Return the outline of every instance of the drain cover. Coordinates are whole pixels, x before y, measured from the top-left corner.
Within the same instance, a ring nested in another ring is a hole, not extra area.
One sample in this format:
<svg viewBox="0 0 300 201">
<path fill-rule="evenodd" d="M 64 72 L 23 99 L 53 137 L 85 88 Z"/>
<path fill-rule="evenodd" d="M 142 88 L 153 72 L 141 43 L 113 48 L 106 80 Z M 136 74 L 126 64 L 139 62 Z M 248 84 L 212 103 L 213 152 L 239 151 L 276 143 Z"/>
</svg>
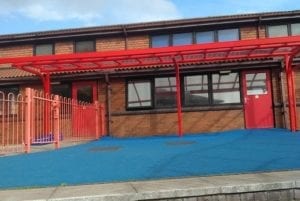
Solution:
<svg viewBox="0 0 300 201">
<path fill-rule="evenodd" d="M 89 149 L 90 152 L 110 152 L 117 151 L 122 147 L 116 146 L 109 146 L 105 147 L 94 147 Z"/>
<path fill-rule="evenodd" d="M 165 143 L 168 145 L 173 146 L 181 146 L 194 144 L 197 142 L 195 141 L 170 141 Z"/>
</svg>

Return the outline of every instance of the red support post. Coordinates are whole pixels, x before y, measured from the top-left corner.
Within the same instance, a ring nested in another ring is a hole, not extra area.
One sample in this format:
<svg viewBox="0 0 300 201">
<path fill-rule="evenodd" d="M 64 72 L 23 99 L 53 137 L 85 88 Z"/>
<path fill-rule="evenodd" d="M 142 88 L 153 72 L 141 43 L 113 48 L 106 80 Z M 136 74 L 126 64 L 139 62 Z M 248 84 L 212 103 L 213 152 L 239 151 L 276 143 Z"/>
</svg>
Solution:
<svg viewBox="0 0 300 201">
<path fill-rule="evenodd" d="M 45 134 L 49 134 L 50 130 L 50 122 L 49 117 L 50 119 L 50 102 L 46 101 L 45 103 L 44 116 L 44 130 Z M 48 73 L 43 75 L 42 76 L 43 88 L 44 90 L 45 98 L 49 98 L 50 96 L 51 89 L 50 82 L 50 74 Z"/>
<path fill-rule="evenodd" d="M 60 107 L 59 96 L 57 95 L 54 96 L 53 109 L 54 109 L 53 114 L 53 133 L 54 137 L 55 147 L 57 150 L 60 146 Z"/>
<path fill-rule="evenodd" d="M 30 153 L 31 147 L 31 126 L 32 104 L 32 90 L 30 88 L 26 88 L 25 91 L 25 103 L 26 101 L 25 110 L 25 145 L 25 153 Z"/>
<path fill-rule="evenodd" d="M 296 108 L 295 92 L 294 81 L 292 65 L 292 57 L 288 55 L 286 55 L 285 58 L 285 66 L 287 81 L 288 100 L 289 110 L 290 128 L 292 132 L 295 132 L 297 128 Z"/>
<path fill-rule="evenodd" d="M 179 66 L 175 58 L 173 58 L 174 66 L 175 66 L 176 76 L 176 97 L 177 107 L 178 125 L 178 136 L 181 137 L 183 136 L 183 128 L 182 113 L 181 96 L 180 78 L 180 75 Z"/>
<path fill-rule="evenodd" d="M 99 127 L 100 122 L 99 119 L 100 111 L 98 110 L 100 110 L 99 106 L 99 102 L 97 101 L 96 100 L 94 104 L 95 114 L 95 125 L 96 139 L 99 139 L 101 135 Z"/>
</svg>

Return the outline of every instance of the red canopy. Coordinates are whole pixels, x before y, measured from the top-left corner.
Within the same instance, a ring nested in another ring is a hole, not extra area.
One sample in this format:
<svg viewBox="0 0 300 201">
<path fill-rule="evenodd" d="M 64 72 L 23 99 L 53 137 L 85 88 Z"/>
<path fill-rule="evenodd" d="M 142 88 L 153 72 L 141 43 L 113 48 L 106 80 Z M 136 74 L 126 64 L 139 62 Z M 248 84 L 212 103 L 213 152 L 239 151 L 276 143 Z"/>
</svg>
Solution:
<svg viewBox="0 0 300 201">
<path fill-rule="evenodd" d="M 291 36 L 289 37 L 284 37 L 261 39 L 244 40 L 228 42 L 220 42 L 204 44 L 199 44 L 160 48 L 155 48 L 132 50 L 113 51 L 84 53 L 79 53 L 59 55 L 20 57 L 0 58 L 0 64 L 8 63 L 17 68 L 33 73 L 42 77 L 44 85 L 45 91 L 50 91 L 50 74 L 56 72 L 63 72 L 89 70 L 107 70 L 124 69 L 134 67 L 149 67 L 169 64 L 176 66 L 177 93 L 179 132 L 180 136 L 182 133 L 181 126 L 182 122 L 181 117 L 180 88 L 179 70 L 180 64 L 185 64 L 197 62 L 224 61 L 229 61 L 238 59 L 261 58 L 280 58 L 285 60 L 285 64 L 287 76 L 290 122 L 290 126 L 293 131 L 297 129 L 296 122 L 296 111 L 295 90 L 293 78 L 292 63 L 292 58 L 300 52 L 300 36 Z"/>
</svg>

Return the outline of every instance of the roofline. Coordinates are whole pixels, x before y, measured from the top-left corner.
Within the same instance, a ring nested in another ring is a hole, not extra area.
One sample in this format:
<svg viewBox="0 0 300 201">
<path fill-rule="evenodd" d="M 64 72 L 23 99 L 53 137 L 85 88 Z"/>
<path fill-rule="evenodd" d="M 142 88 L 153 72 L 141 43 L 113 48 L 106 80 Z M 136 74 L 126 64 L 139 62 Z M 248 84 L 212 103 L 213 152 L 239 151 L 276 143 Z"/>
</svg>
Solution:
<svg viewBox="0 0 300 201">
<path fill-rule="evenodd" d="M 125 30 L 127 34 L 128 33 L 133 33 L 150 32 L 166 30 L 170 29 L 183 28 L 190 28 L 200 26 L 204 26 L 227 25 L 231 24 L 233 25 L 245 23 L 265 23 L 271 21 L 293 19 L 300 19 L 300 10 L 296 10 L 292 11 L 266 12 L 260 13 L 256 13 L 242 14 L 232 15 L 214 16 L 198 18 L 183 19 L 163 21 L 159 21 L 140 23 L 122 24 L 106 26 L 101 26 L 82 28 L 77 28 L 45 31 L 14 34 L 0 35 L 0 45 L 15 43 L 26 42 L 35 42 L 49 40 L 56 40 L 67 39 L 86 36 L 100 36 L 123 35 Z"/>
</svg>

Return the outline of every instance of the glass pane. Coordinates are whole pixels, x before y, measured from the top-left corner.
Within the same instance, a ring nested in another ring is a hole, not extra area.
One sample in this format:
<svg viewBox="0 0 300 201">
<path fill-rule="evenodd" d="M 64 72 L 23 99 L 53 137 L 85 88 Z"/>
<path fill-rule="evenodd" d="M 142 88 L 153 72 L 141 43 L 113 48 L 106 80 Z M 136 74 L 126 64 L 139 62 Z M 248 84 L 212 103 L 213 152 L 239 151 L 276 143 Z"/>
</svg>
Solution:
<svg viewBox="0 0 300 201">
<path fill-rule="evenodd" d="M 181 33 L 177 34 L 173 34 L 173 46 L 184 45 L 188 45 L 193 43 L 193 38 L 192 33 Z"/>
<path fill-rule="evenodd" d="M 71 96 L 71 86 L 68 84 L 61 84 L 57 85 L 52 85 L 51 88 L 51 93 L 57 95 L 68 98 L 72 97 Z"/>
<path fill-rule="evenodd" d="M 203 43 L 207 43 L 214 42 L 214 33 L 213 31 L 210 31 L 206 32 L 200 32 L 196 33 L 196 43 L 200 44 Z"/>
<path fill-rule="evenodd" d="M 150 81 L 132 81 L 128 83 L 128 107 L 142 107 L 151 106 L 151 85 Z"/>
<path fill-rule="evenodd" d="M 76 52 L 91 52 L 95 51 L 95 42 L 93 41 L 77 41 L 75 44 L 75 48 Z"/>
<path fill-rule="evenodd" d="M 152 46 L 153 48 L 158 47 L 165 47 L 169 46 L 169 35 L 161 35 L 157 36 L 152 36 Z"/>
<path fill-rule="evenodd" d="M 232 41 L 239 40 L 239 30 L 237 29 L 225 29 L 223 30 L 218 30 L 218 41 L 222 42 L 223 41 Z"/>
<path fill-rule="evenodd" d="M 86 86 L 79 86 L 77 90 L 77 100 L 80 101 L 90 103 L 94 102 L 93 101 L 93 99 L 92 86 L 88 86 L 88 85 Z"/>
<path fill-rule="evenodd" d="M 267 86 L 266 77 L 266 73 L 249 73 L 251 74 L 246 74 L 246 79 L 247 91 L 247 95 L 256 95 L 267 94 Z"/>
<path fill-rule="evenodd" d="M 188 76 L 184 77 L 184 85 L 185 101 L 185 105 L 193 106 L 194 105 L 205 105 L 209 103 L 208 88 L 208 80 L 207 75 L 197 75 L 195 76 Z"/>
<path fill-rule="evenodd" d="M 216 104 L 236 103 L 240 103 L 240 91 L 239 78 L 239 74 L 237 73 L 231 73 L 229 74 L 224 74 L 226 75 L 218 74 L 213 74 L 212 80 L 213 88 L 213 103 Z"/>
<path fill-rule="evenodd" d="M 268 26 L 268 33 L 269 37 L 273 37 L 288 36 L 288 32 L 287 25 L 278 25 L 274 26 Z"/>
<path fill-rule="evenodd" d="M 155 81 L 155 103 L 156 107 L 172 107 L 176 105 L 176 81 L 175 77 L 166 77 L 164 78 L 156 78 Z"/>
<path fill-rule="evenodd" d="M 300 35 L 300 23 L 295 23 L 297 24 L 291 24 L 291 34 L 294 35 Z"/>
<path fill-rule="evenodd" d="M 39 45 L 36 45 L 35 48 L 35 55 L 52 55 L 53 53 L 53 45 L 51 44 L 43 44 Z"/>
</svg>

